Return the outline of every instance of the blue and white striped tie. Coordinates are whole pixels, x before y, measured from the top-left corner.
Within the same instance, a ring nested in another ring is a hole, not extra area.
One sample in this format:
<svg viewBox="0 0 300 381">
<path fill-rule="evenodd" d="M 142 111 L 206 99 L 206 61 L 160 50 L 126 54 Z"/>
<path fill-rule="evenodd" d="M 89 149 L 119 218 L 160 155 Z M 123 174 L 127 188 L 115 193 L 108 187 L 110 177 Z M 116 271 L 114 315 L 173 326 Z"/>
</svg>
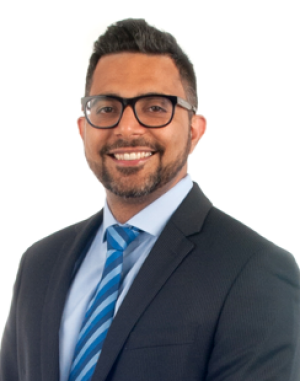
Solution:
<svg viewBox="0 0 300 381">
<path fill-rule="evenodd" d="M 118 225 L 114 225 L 109 227 L 106 232 L 107 244 L 107 256 L 101 280 L 98 285 L 95 294 L 88 307 L 81 329 L 75 349 L 74 358 L 70 372 L 69 381 L 89 381 L 92 377 L 106 337 L 114 315 L 115 305 L 118 297 L 123 263 L 123 252 L 132 241 L 139 235 L 140 231 L 133 227 L 122 227 Z"/>
</svg>

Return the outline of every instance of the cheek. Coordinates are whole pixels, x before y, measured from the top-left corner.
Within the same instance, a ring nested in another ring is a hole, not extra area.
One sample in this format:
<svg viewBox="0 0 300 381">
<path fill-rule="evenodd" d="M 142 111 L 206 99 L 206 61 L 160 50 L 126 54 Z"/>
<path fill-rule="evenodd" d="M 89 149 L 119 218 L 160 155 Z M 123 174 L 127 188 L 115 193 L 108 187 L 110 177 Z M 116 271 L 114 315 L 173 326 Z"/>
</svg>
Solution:
<svg viewBox="0 0 300 381">
<path fill-rule="evenodd" d="M 91 139 L 91 138 L 88 134 L 85 138 L 84 143 L 85 151 L 88 156 L 93 156 L 93 154 L 96 149 L 95 144 L 95 140 Z"/>
<path fill-rule="evenodd" d="M 165 148 L 171 151 L 184 149 L 182 148 L 186 146 L 188 140 L 189 128 L 187 125 L 181 124 L 176 124 L 172 129 L 166 130 L 166 133 L 163 140 Z"/>
<path fill-rule="evenodd" d="M 84 140 L 85 150 L 90 155 L 94 155 L 99 153 L 106 139 L 107 132 L 105 131 L 94 129 L 88 129 L 85 136 Z"/>
<path fill-rule="evenodd" d="M 188 136 L 190 124 L 188 118 L 184 115 L 178 114 L 180 115 L 175 115 L 173 120 L 170 124 L 165 127 L 156 130 L 154 129 L 151 130 L 153 136 L 157 141 L 161 141 L 165 145 L 175 143 L 185 142 Z"/>
<path fill-rule="evenodd" d="M 162 163 L 166 165 L 167 164 L 172 162 L 172 163 L 180 159 L 182 155 L 186 150 L 188 135 L 187 137 L 187 132 L 183 133 L 179 131 L 174 129 L 169 133 L 156 139 L 156 141 L 164 148 L 164 153 L 161 157 Z"/>
</svg>

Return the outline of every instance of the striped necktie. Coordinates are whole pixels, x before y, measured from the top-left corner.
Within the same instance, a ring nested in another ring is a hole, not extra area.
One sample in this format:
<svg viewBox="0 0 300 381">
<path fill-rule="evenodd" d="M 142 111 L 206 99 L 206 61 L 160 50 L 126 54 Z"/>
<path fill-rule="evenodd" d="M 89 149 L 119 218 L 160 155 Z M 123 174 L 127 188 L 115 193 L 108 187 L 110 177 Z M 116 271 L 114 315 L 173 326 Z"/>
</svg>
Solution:
<svg viewBox="0 0 300 381">
<path fill-rule="evenodd" d="M 107 244 L 107 256 L 101 280 L 96 288 L 96 292 L 89 305 L 84 319 L 75 349 L 74 358 L 70 372 L 69 381 L 87 381 L 91 380 L 93 374 L 98 360 L 102 350 L 103 344 L 113 319 L 116 302 L 118 298 L 123 262 L 123 252 L 132 241 L 139 235 L 140 231 L 133 227 L 122 227 L 118 225 L 113 225 L 108 228 L 106 232 Z"/>
</svg>

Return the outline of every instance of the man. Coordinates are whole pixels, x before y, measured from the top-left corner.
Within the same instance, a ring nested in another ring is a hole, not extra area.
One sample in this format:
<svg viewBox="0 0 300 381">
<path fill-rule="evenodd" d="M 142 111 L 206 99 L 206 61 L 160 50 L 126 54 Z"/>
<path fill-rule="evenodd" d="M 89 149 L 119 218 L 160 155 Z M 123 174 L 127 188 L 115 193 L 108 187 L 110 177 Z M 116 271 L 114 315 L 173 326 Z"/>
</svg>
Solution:
<svg viewBox="0 0 300 381">
<path fill-rule="evenodd" d="M 3 337 L 0 368 L 0 381 L 149 380 L 246 381 L 250 380 L 297 381 L 300 376 L 299 346 L 300 291 L 299 270 L 292 256 L 215 208 L 187 174 L 187 158 L 205 132 L 205 119 L 196 114 L 197 101 L 196 82 L 193 67 L 172 36 L 152 28 L 142 20 L 124 20 L 113 25 L 96 41 L 87 74 L 86 96 L 82 101 L 84 116 L 77 120 L 87 160 L 93 172 L 106 189 L 107 198 L 104 210 L 87 220 L 56 233 L 36 243 L 23 256 L 16 282 L 11 311 Z"/>
</svg>

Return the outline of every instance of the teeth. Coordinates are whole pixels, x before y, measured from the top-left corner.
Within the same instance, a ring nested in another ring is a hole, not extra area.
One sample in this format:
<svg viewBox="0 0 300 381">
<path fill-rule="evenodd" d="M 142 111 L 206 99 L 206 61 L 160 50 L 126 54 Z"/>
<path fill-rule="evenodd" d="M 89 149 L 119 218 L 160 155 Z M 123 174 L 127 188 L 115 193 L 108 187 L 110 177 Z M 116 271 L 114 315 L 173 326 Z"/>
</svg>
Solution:
<svg viewBox="0 0 300 381">
<path fill-rule="evenodd" d="M 134 153 L 130 153 L 129 156 L 129 160 L 136 160 L 137 159 L 137 155 Z"/>
<path fill-rule="evenodd" d="M 118 160 L 126 160 L 126 161 L 143 159 L 144 158 L 151 156 L 153 154 L 150 152 L 129 152 L 131 153 L 118 154 L 114 154 L 114 157 Z"/>
</svg>

